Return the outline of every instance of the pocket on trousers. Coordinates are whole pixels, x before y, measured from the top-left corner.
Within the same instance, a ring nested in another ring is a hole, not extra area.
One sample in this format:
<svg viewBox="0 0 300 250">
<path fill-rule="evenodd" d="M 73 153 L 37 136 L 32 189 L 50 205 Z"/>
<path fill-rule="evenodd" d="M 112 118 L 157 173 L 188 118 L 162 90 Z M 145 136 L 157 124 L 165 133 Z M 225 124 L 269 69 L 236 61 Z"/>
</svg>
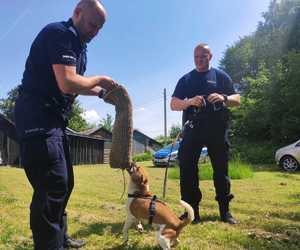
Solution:
<svg viewBox="0 0 300 250">
<path fill-rule="evenodd" d="M 50 137 L 46 139 L 47 154 L 47 158 L 49 162 L 50 165 L 58 163 L 62 161 L 64 161 L 64 156 L 63 152 L 64 152 L 63 146 L 63 142 L 61 138 L 59 137 Z"/>
</svg>

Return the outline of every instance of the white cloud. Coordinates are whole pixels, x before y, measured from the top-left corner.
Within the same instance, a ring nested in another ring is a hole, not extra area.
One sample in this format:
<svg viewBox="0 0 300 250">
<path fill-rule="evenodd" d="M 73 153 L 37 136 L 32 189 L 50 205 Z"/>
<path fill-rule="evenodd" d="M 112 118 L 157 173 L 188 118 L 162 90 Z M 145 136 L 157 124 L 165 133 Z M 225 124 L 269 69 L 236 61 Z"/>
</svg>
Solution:
<svg viewBox="0 0 300 250">
<path fill-rule="evenodd" d="M 135 109 L 134 108 L 134 112 L 141 112 L 146 111 L 146 108 L 142 107 L 139 108 Z"/>
<path fill-rule="evenodd" d="M 138 112 L 142 110 L 140 108 L 134 109 L 133 116 L 133 124 L 134 128 L 139 130 L 149 136 L 153 138 L 159 135 L 163 135 L 164 133 L 164 120 L 163 105 L 162 101 L 157 103 L 151 104 L 151 108 L 143 108 L 143 111 L 147 111 L 145 112 Z M 167 105 L 167 133 L 169 133 L 170 127 L 174 124 L 182 123 L 181 122 L 181 112 L 177 112 L 171 111 L 169 107 Z"/>
<path fill-rule="evenodd" d="M 88 110 L 81 114 L 81 115 L 87 122 L 92 124 L 96 124 L 100 122 L 100 117 L 98 113 L 96 112 L 98 111 L 92 110 Z"/>
</svg>

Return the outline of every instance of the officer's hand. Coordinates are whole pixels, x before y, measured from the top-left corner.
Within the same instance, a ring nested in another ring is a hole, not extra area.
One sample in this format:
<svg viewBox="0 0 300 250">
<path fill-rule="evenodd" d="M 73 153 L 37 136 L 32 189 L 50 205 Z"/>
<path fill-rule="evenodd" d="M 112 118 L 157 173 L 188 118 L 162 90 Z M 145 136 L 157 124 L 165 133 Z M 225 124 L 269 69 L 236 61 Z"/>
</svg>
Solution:
<svg viewBox="0 0 300 250">
<path fill-rule="evenodd" d="M 217 93 L 212 93 L 214 94 L 210 94 L 207 99 L 210 103 L 223 102 L 225 101 L 223 96 L 222 95 Z"/>
<path fill-rule="evenodd" d="M 119 85 L 111 78 L 107 76 L 100 76 L 99 79 L 98 85 L 102 88 L 103 88 L 108 91 L 110 91 Z"/>
<path fill-rule="evenodd" d="M 205 105 L 205 101 L 203 96 L 196 95 L 198 96 L 194 96 L 193 98 L 188 99 L 188 102 L 189 106 L 201 107 Z"/>
</svg>

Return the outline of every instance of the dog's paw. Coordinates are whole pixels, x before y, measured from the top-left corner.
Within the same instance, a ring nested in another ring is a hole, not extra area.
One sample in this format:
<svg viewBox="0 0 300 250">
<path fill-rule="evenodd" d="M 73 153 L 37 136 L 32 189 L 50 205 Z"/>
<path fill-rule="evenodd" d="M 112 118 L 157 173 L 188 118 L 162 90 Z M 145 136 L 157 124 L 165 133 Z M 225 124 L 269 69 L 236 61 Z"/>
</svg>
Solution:
<svg viewBox="0 0 300 250">
<path fill-rule="evenodd" d="M 140 223 L 138 224 L 137 224 L 136 228 L 139 233 L 143 233 L 144 231 L 143 225 Z"/>
<path fill-rule="evenodd" d="M 176 247 L 180 242 L 181 241 L 177 238 L 171 241 L 171 247 Z"/>
</svg>

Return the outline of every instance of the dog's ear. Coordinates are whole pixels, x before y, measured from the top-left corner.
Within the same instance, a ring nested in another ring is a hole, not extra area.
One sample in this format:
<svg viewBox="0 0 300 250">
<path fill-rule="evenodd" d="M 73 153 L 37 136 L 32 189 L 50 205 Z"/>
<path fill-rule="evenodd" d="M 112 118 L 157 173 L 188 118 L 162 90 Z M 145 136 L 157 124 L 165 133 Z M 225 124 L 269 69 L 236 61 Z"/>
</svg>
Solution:
<svg viewBox="0 0 300 250">
<path fill-rule="evenodd" d="M 148 181 L 145 175 L 141 175 L 141 179 L 140 182 L 142 185 L 146 185 Z"/>
<path fill-rule="evenodd" d="M 132 181 L 136 184 L 140 184 L 140 176 L 135 174 L 132 174 L 131 177 Z"/>
<path fill-rule="evenodd" d="M 147 189 L 148 189 L 147 187 L 148 181 L 146 177 L 144 176 L 146 175 L 141 175 L 140 180 L 140 188 L 141 192 L 143 195 L 147 195 Z"/>
<path fill-rule="evenodd" d="M 140 177 L 140 184 L 143 185 L 144 185 L 144 176 L 142 174 Z"/>
</svg>

